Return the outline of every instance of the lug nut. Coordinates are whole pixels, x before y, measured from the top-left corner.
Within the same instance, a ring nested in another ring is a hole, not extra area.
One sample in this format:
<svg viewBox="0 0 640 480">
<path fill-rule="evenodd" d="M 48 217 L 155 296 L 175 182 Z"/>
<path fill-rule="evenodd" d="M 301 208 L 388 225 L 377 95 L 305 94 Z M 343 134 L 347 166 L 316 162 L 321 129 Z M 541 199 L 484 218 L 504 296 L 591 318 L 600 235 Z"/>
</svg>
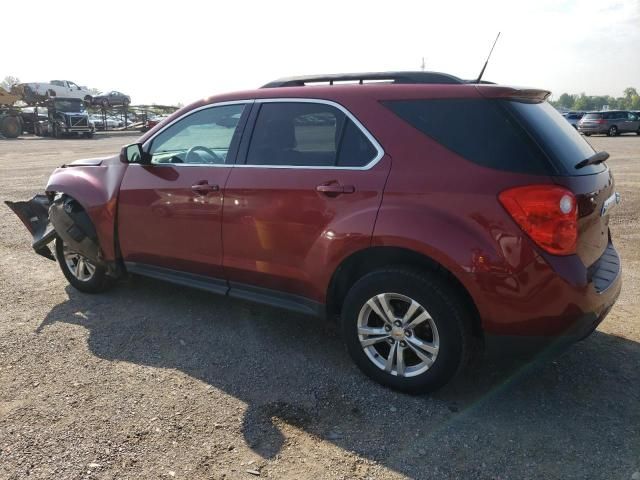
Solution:
<svg viewBox="0 0 640 480">
<path fill-rule="evenodd" d="M 386 333 L 387 332 L 391 331 L 391 327 L 389 325 L 385 325 L 384 330 L 385 328 Z"/>
<path fill-rule="evenodd" d="M 391 346 L 392 345 L 395 343 L 394 339 L 390 338 L 389 337 L 388 342 Z"/>
<path fill-rule="evenodd" d="M 401 347 L 406 347 L 407 345 L 405 341 L 401 341 L 400 344 Z"/>
<path fill-rule="evenodd" d="M 398 320 L 397 319 L 394 323 L 394 325 L 397 327 L 399 327 L 403 324 Z"/>
<path fill-rule="evenodd" d="M 411 337 L 412 335 L 412 334 L 411 330 L 405 330 L 404 334 L 406 335 L 404 336 Z"/>
</svg>

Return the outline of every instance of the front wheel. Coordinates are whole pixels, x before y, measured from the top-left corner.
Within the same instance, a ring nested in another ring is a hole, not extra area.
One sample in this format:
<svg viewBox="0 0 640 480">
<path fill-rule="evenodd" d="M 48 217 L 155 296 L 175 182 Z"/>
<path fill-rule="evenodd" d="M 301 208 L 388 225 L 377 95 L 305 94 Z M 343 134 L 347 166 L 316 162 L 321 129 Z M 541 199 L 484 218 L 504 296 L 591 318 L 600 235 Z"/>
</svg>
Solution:
<svg viewBox="0 0 640 480">
<path fill-rule="evenodd" d="M 618 128 L 615 126 L 611 126 L 608 131 L 607 134 L 609 136 L 613 137 L 618 135 Z"/>
<path fill-rule="evenodd" d="M 354 361 L 363 372 L 376 381 L 391 388 L 410 393 L 424 393 L 436 390 L 446 384 L 464 364 L 470 348 L 471 336 L 471 314 L 464 308 L 465 302 L 457 291 L 435 274 L 398 267 L 371 272 L 356 282 L 347 294 L 342 311 L 342 330 L 347 348 Z"/>
<path fill-rule="evenodd" d="M 107 276 L 105 268 L 93 264 L 87 259 L 78 253 L 71 250 L 66 246 L 61 238 L 57 236 L 55 247 L 57 260 L 64 275 L 71 285 L 80 291 L 87 293 L 99 293 L 108 289 L 113 283 L 111 278 Z"/>
</svg>

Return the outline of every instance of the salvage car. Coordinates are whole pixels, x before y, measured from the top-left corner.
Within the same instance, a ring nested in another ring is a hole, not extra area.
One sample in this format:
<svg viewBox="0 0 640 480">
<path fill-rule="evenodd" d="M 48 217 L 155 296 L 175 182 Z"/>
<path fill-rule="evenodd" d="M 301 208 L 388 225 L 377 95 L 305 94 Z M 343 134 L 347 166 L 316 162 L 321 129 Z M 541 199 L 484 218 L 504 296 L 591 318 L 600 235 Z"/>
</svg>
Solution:
<svg viewBox="0 0 640 480">
<path fill-rule="evenodd" d="M 389 72 L 288 78 L 272 82 L 259 89 L 210 97 L 183 108 L 112 157 L 71 162 L 54 171 L 43 193 L 26 202 L 6 202 L 32 233 L 34 251 L 57 262 L 70 284 L 82 292 L 100 293 L 127 274 L 137 274 L 306 314 L 338 319 L 349 354 L 364 373 L 386 386 L 412 393 L 432 391 L 446 384 L 480 345 L 523 345 L 535 341 L 561 343 L 587 337 L 606 316 L 621 291 L 621 269 L 609 226 L 611 212 L 620 200 L 603 152 L 596 152 L 546 100 L 550 92 L 466 81 L 450 75 L 430 72 Z"/>
<path fill-rule="evenodd" d="M 129 96 L 117 91 L 111 91 L 107 93 L 94 96 L 92 100 L 92 105 L 99 105 L 105 108 L 108 108 L 112 106 L 127 106 L 131 103 L 131 99 Z"/>
<path fill-rule="evenodd" d="M 21 91 L 23 100 L 29 104 L 37 103 L 51 97 L 77 98 L 82 100 L 87 103 L 91 103 L 93 95 L 91 91 L 86 87 L 82 87 L 71 81 L 65 80 L 53 80 L 49 82 L 36 82 L 19 84 L 16 88 Z"/>
</svg>

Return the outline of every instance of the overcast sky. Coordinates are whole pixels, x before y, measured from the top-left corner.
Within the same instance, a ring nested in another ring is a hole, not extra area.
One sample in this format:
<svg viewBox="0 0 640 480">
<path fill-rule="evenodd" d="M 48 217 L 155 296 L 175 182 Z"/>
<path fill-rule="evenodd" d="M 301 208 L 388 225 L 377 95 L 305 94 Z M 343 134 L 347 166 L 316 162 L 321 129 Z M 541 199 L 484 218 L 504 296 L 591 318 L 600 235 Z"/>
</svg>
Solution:
<svg viewBox="0 0 640 480">
<path fill-rule="evenodd" d="M 470 79 L 477 76 L 498 30 L 502 33 L 484 78 L 506 84 L 533 86 L 551 89 L 556 97 L 563 92 L 619 95 L 630 85 L 640 90 L 640 0 L 615 1 L 609 0 L 447 1 L 301 0 L 287 1 L 199 0 L 161 1 L 113 1 L 57 2 L 32 0 L 3 2 L 3 46 L 0 65 L 0 78 L 11 74 L 26 82 L 65 79 L 102 90 L 118 89 L 132 96 L 133 104 L 190 102 L 223 91 L 253 88 L 279 77 L 304 74 L 358 71 L 418 70 L 424 56 L 427 70 L 442 71 Z"/>
</svg>

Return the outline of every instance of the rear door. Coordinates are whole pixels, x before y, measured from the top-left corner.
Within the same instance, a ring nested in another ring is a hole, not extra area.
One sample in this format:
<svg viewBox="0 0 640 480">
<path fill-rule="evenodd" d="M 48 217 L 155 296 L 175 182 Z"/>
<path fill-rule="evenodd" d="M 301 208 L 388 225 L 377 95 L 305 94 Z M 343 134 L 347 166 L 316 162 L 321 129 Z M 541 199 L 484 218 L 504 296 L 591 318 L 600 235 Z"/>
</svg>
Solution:
<svg viewBox="0 0 640 480">
<path fill-rule="evenodd" d="M 369 245 L 390 162 L 376 141 L 349 112 L 335 103 L 319 100 L 256 100 L 250 123 L 254 127 L 251 135 L 244 135 L 238 165 L 232 170 L 226 186 L 223 227 L 224 269 L 231 286 L 231 295 L 241 296 L 256 287 L 284 292 L 323 302 L 328 279 L 336 265 L 346 253 Z"/>
<path fill-rule="evenodd" d="M 122 255 L 129 268 L 157 267 L 211 277 L 222 278 L 221 220 L 222 216 L 223 189 L 233 165 L 248 107 L 245 102 L 210 106 L 191 112 L 169 125 L 145 143 L 144 148 L 151 156 L 151 164 L 131 164 L 127 169 L 120 188 L 118 211 L 118 230 Z"/>
</svg>

